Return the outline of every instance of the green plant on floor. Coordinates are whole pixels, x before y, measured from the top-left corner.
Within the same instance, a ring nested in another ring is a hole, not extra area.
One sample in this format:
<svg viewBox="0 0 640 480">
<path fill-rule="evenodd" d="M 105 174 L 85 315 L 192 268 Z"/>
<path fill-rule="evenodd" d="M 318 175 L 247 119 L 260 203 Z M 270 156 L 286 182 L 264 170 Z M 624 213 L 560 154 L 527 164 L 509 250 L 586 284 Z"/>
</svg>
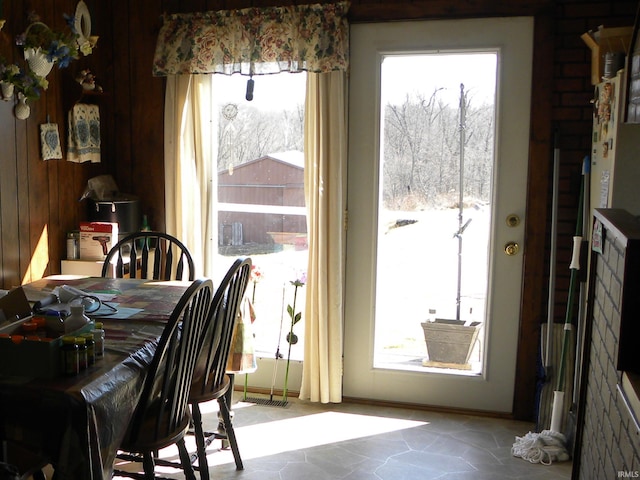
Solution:
<svg viewBox="0 0 640 480">
<path fill-rule="evenodd" d="M 287 401 L 288 385 L 288 380 L 290 361 L 291 349 L 292 345 L 298 343 L 298 336 L 293 332 L 295 324 L 297 324 L 302 318 L 302 312 L 296 312 L 296 305 L 298 289 L 302 287 L 306 284 L 306 272 L 304 272 L 295 280 L 290 282 L 294 287 L 293 304 L 287 304 L 287 310 L 290 320 L 290 330 L 286 337 L 288 343 L 289 343 L 285 375 L 283 395 L 283 401 Z"/>
</svg>

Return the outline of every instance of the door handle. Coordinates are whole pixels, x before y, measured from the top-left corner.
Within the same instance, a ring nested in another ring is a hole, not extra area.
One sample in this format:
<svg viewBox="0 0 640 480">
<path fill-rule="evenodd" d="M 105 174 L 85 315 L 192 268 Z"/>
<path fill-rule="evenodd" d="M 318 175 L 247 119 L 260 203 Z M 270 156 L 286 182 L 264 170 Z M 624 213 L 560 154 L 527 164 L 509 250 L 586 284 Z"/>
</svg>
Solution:
<svg viewBox="0 0 640 480">
<path fill-rule="evenodd" d="M 511 242 L 506 243 L 504 247 L 504 251 L 507 256 L 512 256 L 516 255 L 519 251 L 519 244 L 515 242 L 511 241 Z"/>
</svg>

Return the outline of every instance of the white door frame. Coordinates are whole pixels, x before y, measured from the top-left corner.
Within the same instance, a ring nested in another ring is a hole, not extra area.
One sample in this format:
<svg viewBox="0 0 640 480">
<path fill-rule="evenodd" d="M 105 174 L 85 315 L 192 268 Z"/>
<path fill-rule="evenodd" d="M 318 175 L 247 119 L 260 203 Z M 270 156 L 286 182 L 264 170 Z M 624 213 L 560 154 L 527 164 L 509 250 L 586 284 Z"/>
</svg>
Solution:
<svg viewBox="0 0 640 480">
<path fill-rule="evenodd" d="M 344 396 L 498 412 L 512 412 L 520 315 L 523 253 L 512 258 L 500 253 L 505 243 L 512 240 L 524 246 L 524 224 L 517 229 L 508 229 L 504 220 L 510 213 L 525 218 L 533 44 L 533 19 L 529 17 L 377 23 L 351 25 L 351 64 L 349 122 L 349 154 L 347 262 L 345 313 L 345 345 Z M 490 267 L 490 299 L 500 288 L 501 300 L 492 302 L 488 309 L 491 319 L 486 332 L 489 348 L 486 353 L 484 374 L 480 376 L 445 375 L 373 369 L 373 326 L 375 289 L 376 225 L 378 199 L 379 117 L 380 58 L 383 54 L 463 49 L 476 51 L 482 48 L 499 49 L 497 116 L 499 123 L 496 144 L 497 160 L 493 192 L 500 191 L 506 202 L 494 202 L 492 238 L 493 263 Z"/>
</svg>

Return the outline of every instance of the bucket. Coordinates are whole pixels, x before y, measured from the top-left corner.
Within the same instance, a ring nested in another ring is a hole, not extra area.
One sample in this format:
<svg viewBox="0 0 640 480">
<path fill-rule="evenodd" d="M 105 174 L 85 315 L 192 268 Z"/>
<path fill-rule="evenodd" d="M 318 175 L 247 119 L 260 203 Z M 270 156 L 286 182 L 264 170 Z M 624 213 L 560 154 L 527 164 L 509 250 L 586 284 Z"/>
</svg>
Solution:
<svg viewBox="0 0 640 480">
<path fill-rule="evenodd" d="M 88 215 L 89 221 L 118 223 L 119 233 L 120 237 L 130 233 L 139 231 L 141 226 L 141 217 L 138 197 L 132 196 L 120 195 L 109 200 L 97 200 L 89 199 L 88 206 Z"/>
</svg>

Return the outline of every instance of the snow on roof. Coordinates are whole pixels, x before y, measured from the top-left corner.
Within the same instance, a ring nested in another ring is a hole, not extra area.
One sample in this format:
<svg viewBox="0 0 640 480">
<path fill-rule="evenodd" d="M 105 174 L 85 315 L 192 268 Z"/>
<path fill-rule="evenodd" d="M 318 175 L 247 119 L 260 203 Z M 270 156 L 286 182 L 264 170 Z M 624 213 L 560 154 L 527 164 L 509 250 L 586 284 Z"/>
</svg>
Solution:
<svg viewBox="0 0 640 480">
<path fill-rule="evenodd" d="M 272 153 L 264 156 L 266 157 L 270 157 L 277 160 L 296 166 L 300 168 L 304 168 L 304 153 L 299 151 L 288 151 L 282 152 Z"/>
</svg>

